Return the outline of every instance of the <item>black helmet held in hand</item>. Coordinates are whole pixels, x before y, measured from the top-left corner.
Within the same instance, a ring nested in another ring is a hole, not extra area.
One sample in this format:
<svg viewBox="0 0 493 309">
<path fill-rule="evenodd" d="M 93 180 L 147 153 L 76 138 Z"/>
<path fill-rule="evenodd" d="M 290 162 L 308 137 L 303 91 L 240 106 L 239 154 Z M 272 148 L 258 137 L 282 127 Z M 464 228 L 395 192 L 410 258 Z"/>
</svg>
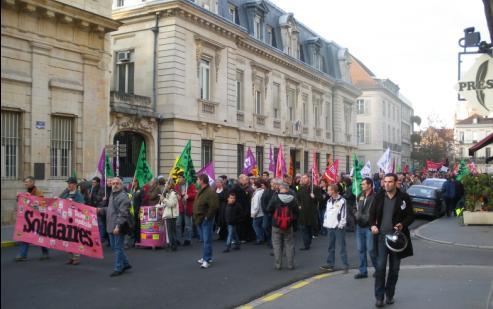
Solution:
<svg viewBox="0 0 493 309">
<path fill-rule="evenodd" d="M 405 250 L 408 245 L 408 240 L 406 236 L 401 232 L 397 230 L 395 230 L 393 234 L 389 234 L 385 235 L 385 242 L 388 249 L 394 252 L 401 252 Z"/>
</svg>

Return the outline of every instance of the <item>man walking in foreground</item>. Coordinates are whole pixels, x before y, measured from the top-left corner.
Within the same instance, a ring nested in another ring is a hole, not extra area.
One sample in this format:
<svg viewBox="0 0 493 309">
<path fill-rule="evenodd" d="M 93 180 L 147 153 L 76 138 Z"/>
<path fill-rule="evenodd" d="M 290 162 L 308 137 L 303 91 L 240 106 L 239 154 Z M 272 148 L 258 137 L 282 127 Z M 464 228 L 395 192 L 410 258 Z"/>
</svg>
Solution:
<svg viewBox="0 0 493 309">
<path fill-rule="evenodd" d="M 128 259 L 124 252 L 123 245 L 124 241 L 124 237 L 127 233 L 129 228 L 130 210 L 129 212 L 130 205 L 130 201 L 127 193 L 123 189 L 123 185 L 121 179 L 117 177 L 112 179 L 112 192 L 109 199 L 108 207 L 99 208 L 98 213 L 106 217 L 106 227 L 110 242 L 111 247 L 115 254 L 115 261 L 114 270 L 110 276 L 113 277 L 122 275 L 124 271 L 131 269 L 132 267 L 129 263 Z"/>
<path fill-rule="evenodd" d="M 378 193 L 370 210 L 370 222 L 372 234 L 376 236 L 377 263 L 375 281 L 375 287 L 376 307 L 384 307 L 384 297 L 385 295 L 387 304 L 393 304 L 396 284 L 397 283 L 401 259 L 413 255 L 413 251 L 408 227 L 414 220 L 414 213 L 412 204 L 409 195 L 398 190 L 396 186 L 397 180 L 397 174 L 389 173 L 384 176 L 384 190 Z M 385 243 L 385 234 L 394 234 L 394 229 L 402 232 L 407 238 L 408 244 L 404 251 L 397 253 L 388 249 Z M 389 270 L 387 280 L 385 279 L 387 260 L 389 261 Z"/>
<path fill-rule="evenodd" d="M 203 257 L 197 261 L 203 269 L 209 268 L 212 257 L 212 234 L 214 223 L 214 219 L 219 206 L 219 200 L 216 193 L 209 187 L 209 178 L 206 173 L 198 176 L 198 183 L 200 187 L 200 190 L 197 195 L 193 207 L 193 215 L 195 223 L 200 230 L 203 238 Z"/>
</svg>

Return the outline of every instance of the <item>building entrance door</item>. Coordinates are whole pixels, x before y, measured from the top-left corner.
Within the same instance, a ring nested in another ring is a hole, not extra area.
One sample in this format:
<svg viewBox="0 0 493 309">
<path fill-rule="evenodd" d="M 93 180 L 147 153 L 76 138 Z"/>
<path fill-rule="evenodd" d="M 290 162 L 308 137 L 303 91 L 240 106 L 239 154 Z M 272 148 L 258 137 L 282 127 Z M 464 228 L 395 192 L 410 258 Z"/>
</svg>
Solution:
<svg viewBox="0 0 493 309">
<path fill-rule="evenodd" d="M 142 143 L 146 144 L 145 143 L 145 139 L 141 134 L 133 132 L 127 131 L 121 131 L 116 134 L 114 138 L 113 144 L 116 145 L 118 140 L 120 145 L 126 145 L 126 155 L 119 158 L 119 173 L 120 177 L 124 178 L 128 177 L 132 178 L 134 176 L 136 165 L 141 147 Z"/>
</svg>

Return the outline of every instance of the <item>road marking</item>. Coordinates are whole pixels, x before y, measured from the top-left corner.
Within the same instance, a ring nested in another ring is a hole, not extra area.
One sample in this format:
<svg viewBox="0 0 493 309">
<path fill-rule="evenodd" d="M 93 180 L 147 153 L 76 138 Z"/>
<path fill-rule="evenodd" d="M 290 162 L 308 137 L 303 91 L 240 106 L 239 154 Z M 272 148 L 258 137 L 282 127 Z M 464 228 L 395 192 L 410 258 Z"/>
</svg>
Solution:
<svg viewBox="0 0 493 309">
<path fill-rule="evenodd" d="M 319 274 L 321 275 L 317 275 L 313 277 L 313 279 L 318 280 L 329 277 L 330 276 L 332 275 L 330 274 Z"/>
<path fill-rule="evenodd" d="M 279 293 L 276 293 L 272 294 L 268 296 L 263 298 L 264 301 L 267 302 L 272 301 L 284 295 L 285 294 Z"/>
<path fill-rule="evenodd" d="M 305 286 L 309 284 L 311 282 L 305 281 L 300 281 L 300 282 L 291 286 L 290 289 L 297 289 Z"/>
<path fill-rule="evenodd" d="M 238 308 L 239 309 L 253 309 L 254 307 L 250 305 L 245 305 Z"/>
</svg>

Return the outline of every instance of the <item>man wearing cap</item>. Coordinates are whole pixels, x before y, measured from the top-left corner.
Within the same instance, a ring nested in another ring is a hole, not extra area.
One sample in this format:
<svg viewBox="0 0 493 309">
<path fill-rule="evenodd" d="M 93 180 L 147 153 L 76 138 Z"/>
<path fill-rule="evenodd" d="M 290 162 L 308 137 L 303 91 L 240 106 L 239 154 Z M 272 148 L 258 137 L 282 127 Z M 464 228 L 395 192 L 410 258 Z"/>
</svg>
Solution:
<svg viewBox="0 0 493 309">
<path fill-rule="evenodd" d="M 28 194 L 39 197 L 43 197 L 43 192 L 35 186 L 35 181 L 33 176 L 29 176 L 24 179 L 24 185 L 26 189 Z M 18 262 L 26 261 L 27 257 L 28 251 L 30 244 L 25 242 L 20 242 L 19 246 L 20 248 L 19 254 L 16 256 L 15 261 Z M 42 253 L 42 257 L 41 255 L 40 260 L 45 260 L 49 259 L 49 252 L 47 248 L 43 247 L 41 247 Z"/>
<path fill-rule="evenodd" d="M 377 194 L 370 209 L 369 222 L 372 233 L 376 237 L 375 242 L 375 249 L 377 256 L 377 262 L 375 276 L 375 287 L 376 307 L 384 307 L 384 295 L 386 304 L 393 304 L 396 284 L 397 283 L 401 259 L 413 255 L 410 233 L 408 228 L 414 220 L 414 213 L 412 203 L 408 194 L 400 191 L 396 186 L 398 178 L 395 173 L 389 173 L 384 176 L 384 189 Z M 388 249 L 385 242 L 385 236 L 388 234 L 393 234 L 396 229 L 407 237 L 408 243 L 407 247 L 401 252 L 394 252 Z M 387 281 L 385 279 L 387 260 L 389 261 L 389 271 Z"/>
<path fill-rule="evenodd" d="M 67 180 L 67 187 L 59 196 L 59 198 L 66 199 L 79 203 L 84 204 L 85 202 L 83 195 L 80 192 L 77 187 L 77 178 L 73 177 L 69 177 Z M 80 254 L 75 254 L 71 253 L 69 259 L 66 264 L 72 265 L 76 265 L 80 264 Z"/>
</svg>

